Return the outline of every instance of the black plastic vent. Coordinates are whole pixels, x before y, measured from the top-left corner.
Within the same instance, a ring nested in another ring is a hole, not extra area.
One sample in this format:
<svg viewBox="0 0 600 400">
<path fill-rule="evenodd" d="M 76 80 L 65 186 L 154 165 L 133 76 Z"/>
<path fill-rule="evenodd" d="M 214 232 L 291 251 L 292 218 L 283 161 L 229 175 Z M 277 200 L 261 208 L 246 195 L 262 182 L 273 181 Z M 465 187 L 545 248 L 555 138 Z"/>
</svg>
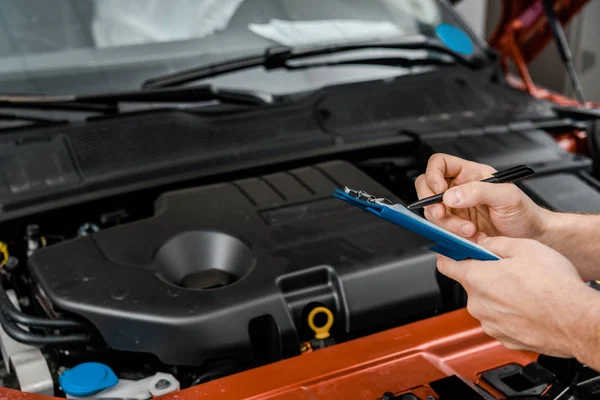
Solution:
<svg viewBox="0 0 600 400">
<path fill-rule="evenodd" d="M 475 91 L 465 79 L 454 79 L 440 78 L 431 80 L 430 86 L 438 89 L 434 92 L 424 92 L 420 90 L 421 82 L 406 82 L 402 85 L 383 82 L 372 83 L 361 91 L 341 91 L 327 96 L 319 105 L 319 110 L 327 115 L 323 122 L 327 130 L 343 135 L 350 135 L 365 131 L 367 127 L 382 129 L 395 125 L 404 120 L 424 116 L 445 114 L 450 115 L 468 112 L 474 113 L 494 106 L 495 101 L 482 91 Z"/>
<path fill-rule="evenodd" d="M 207 123 L 204 118 L 185 112 L 162 112 L 154 114 L 146 114 L 91 124 L 83 130 L 69 136 L 74 156 L 84 177 L 95 177 L 111 174 L 123 174 L 123 170 L 133 168 L 146 169 L 151 166 L 172 166 L 187 160 L 209 162 L 250 152 L 254 149 L 261 151 L 267 142 L 272 149 L 278 145 L 290 145 L 300 141 L 307 144 L 313 143 L 326 137 L 321 132 L 317 133 L 314 121 L 311 131 L 306 114 L 282 115 L 272 118 L 253 119 L 251 124 L 248 118 L 232 117 Z"/>
</svg>

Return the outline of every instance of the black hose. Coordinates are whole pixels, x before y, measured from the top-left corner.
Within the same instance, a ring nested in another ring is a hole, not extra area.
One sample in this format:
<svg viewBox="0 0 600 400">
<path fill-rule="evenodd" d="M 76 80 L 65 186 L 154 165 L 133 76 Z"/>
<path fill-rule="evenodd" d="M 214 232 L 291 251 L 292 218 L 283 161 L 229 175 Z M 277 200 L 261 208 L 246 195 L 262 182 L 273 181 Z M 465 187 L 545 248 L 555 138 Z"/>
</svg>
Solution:
<svg viewBox="0 0 600 400">
<path fill-rule="evenodd" d="M 65 335 L 47 336 L 33 333 L 25 331 L 20 328 L 6 316 L 4 312 L 0 312 L 0 323 L 8 336 L 17 341 L 25 344 L 34 345 L 45 345 L 68 344 L 79 342 L 87 342 L 90 340 L 90 336 L 82 333 Z"/>
<path fill-rule="evenodd" d="M 85 325 L 79 321 L 63 319 L 55 319 L 55 320 L 37 317 L 28 315 L 18 310 L 10 300 L 4 288 L 0 284 L 0 307 L 7 317 L 19 324 L 30 327 L 49 328 L 57 329 L 78 328 L 86 329 Z"/>
</svg>

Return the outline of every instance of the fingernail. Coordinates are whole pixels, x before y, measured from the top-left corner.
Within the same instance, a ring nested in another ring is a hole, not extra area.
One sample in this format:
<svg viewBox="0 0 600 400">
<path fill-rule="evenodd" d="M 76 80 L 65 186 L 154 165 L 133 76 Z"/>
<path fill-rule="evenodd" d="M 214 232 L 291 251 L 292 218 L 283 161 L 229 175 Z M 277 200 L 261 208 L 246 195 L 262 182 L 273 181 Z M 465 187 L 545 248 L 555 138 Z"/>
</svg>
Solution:
<svg viewBox="0 0 600 400">
<path fill-rule="evenodd" d="M 490 239 L 490 237 L 485 236 L 479 240 L 478 243 L 480 245 L 485 245 Z"/>
<path fill-rule="evenodd" d="M 433 185 L 433 189 L 436 194 L 439 194 L 441 190 L 440 185 L 438 183 L 434 183 Z"/>
<path fill-rule="evenodd" d="M 462 234 L 469 237 L 472 236 L 473 232 L 472 231 L 472 226 L 470 223 L 466 223 L 461 226 L 460 230 Z"/>
<path fill-rule="evenodd" d="M 458 189 L 453 189 L 446 192 L 446 198 L 445 202 L 449 205 L 458 205 L 462 199 L 462 194 L 460 190 Z"/>
</svg>

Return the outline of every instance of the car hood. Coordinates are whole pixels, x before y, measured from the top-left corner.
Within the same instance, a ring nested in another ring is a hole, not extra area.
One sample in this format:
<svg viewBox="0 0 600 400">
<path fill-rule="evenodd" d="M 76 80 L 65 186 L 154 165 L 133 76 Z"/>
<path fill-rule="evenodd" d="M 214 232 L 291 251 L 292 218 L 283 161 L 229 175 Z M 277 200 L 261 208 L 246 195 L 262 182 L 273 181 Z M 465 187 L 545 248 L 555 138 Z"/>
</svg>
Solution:
<svg viewBox="0 0 600 400">
<path fill-rule="evenodd" d="M 505 56 L 515 56 L 509 53 L 516 47 L 525 63 L 530 63 L 552 40 L 552 33 L 547 24 L 547 20 L 541 0 L 503 0 L 501 16 L 493 33 L 488 39 L 489 44 Z M 578 14 L 589 0 L 554 0 L 554 11 L 564 27 Z M 507 42 L 511 42 L 512 46 Z"/>
</svg>

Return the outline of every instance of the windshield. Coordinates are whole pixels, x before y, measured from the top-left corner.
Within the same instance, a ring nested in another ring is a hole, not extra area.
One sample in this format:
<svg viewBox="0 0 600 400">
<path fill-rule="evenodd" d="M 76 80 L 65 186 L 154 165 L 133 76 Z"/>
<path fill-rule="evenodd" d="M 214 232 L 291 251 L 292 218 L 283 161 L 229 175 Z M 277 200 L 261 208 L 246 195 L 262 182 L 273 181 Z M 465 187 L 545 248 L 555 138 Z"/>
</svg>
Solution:
<svg viewBox="0 0 600 400">
<path fill-rule="evenodd" d="M 443 4 L 434 0 L 55 0 L 3 0 L 0 16 L 0 92 L 30 94 L 78 94 L 110 92 L 137 89 L 145 79 L 191 67 L 257 53 L 274 46 L 302 46 L 394 37 L 419 34 L 435 37 L 435 26 L 443 22 L 463 26 Z M 400 73 L 397 68 L 372 66 L 368 67 L 345 67 L 344 73 L 327 71 L 322 77 L 315 71 L 289 72 L 246 71 L 235 77 L 222 77 L 222 83 L 233 83 L 253 89 L 269 90 L 280 86 L 282 77 L 293 89 L 307 89 L 312 81 L 363 80 L 367 78 Z"/>
</svg>

